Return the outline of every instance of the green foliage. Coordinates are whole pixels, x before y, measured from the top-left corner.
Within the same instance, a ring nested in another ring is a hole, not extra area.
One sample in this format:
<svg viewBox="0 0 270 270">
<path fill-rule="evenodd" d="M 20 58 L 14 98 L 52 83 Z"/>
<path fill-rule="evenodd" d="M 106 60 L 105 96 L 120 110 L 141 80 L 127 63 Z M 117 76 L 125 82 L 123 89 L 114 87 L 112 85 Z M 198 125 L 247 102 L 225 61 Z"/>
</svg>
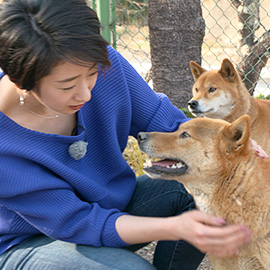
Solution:
<svg viewBox="0 0 270 270">
<path fill-rule="evenodd" d="M 144 174 L 143 169 L 143 164 L 147 161 L 145 160 L 150 159 L 150 156 L 142 152 L 139 148 L 138 143 L 136 139 L 130 136 L 128 140 L 127 146 L 123 154 L 123 156 L 126 160 L 129 165 L 134 171 L 137 177 Z M 194 117 L 189 111 L 186 107 L 181 109 L 183 111 L 188 118 L 194 118 Z"/>
<path fill-rule="evenodd" d="M 260 94 L 254 98 L 261 99 L 270 100 L 270 95 L 264 96 L 263 94 Z"/>
<path fill-rule="evenodd" d="M 128 143 L 123 155 L 129 165 L 134 171 L 137 177 L 144 174 L 143 169 L 143 163 L 145 163 L 145 161 L 151 157 L 148 156 L 139 149 L 138 143 L 136 139 L 130 136 L 128 140 Z"/>
<path fill-rule="evenodd" d="M 187 116 L 185 117 L 191 118 L 195 118 L 188 109 L 189 108 L 180 108 L 180 110 Z"/>
</svg>

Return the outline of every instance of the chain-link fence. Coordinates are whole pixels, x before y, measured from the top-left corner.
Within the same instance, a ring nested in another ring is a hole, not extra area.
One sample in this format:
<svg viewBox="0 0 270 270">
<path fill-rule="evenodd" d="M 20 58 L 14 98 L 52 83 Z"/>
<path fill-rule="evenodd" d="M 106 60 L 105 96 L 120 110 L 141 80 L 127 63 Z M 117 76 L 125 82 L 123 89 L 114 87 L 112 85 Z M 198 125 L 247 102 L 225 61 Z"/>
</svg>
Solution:
<svg viewBox="0 0 270 270">
<path fill-rule="evenodd" d="M 235 64 L 247 59 L 247 50 L 252 51 L 252 45 L 248 44 L 251 34 L 253 39 L 253 43 L 261 42 L 265 36 L 269 34 L 270 25 L 269 0 L 255 0 L 251 1 L 245 0 L 201 0 L 203 15 L 206 25 L 206 31 L 202 49 L 202 65 L 207 69 L 218 68 L 223 59 L 227 58 L 231 59 Z M 99 16 L 103 14 L 109 15 L 103 9 L 106 5 L 110 7 L 110 19 L 109 23 L 111 44 L 138 70 L 140 74 L 146 78 L 151 67 L 148 24 L 147 18 L 148 10 L 148 0 L 92 0 L 91 5 L 98 9 Z M 269 64 L 261 70 L 259 81 L 256 87 L 255 96 L 262 95 L 269 95 L 270 77 L 270 69 Z M 243 23 L 239 23 L 244 16 L 250 16 L 245 18 L 248 27 L 246 37 L 244 35 Z M 258 61 L 264 61 L 260 56 Z M 257 72 L 254 68 L 250 72 Z M 266 51 L 269 55 L 269 46 Z"/>
<path fill-rule="evenodd" d="M 205 67 L 214 68 L 219 66 L 222 59 L 226 57 L 230 59 L 235 63 L 239 63 L 242 61 L 248 61 L 248 54 L 256 53 L 256 47 L 253 45 L 260 41 L 265 50 L 265 55 L 270 53 L 270 44 L 264 44 L 264 36 L 269 35 L 270 25 L 269 0 L 255 0 L 251 1 L 243 0 L 240 1 L 236 0 L 212 0 L 210 1 L 202 1 L 203 16 L 206 23 L 206 32 L 202 49 L 202 63 Z M 264 95 L 269 95 L 270 77 L 270 64 L 268 60 L 268 65 L 261 70 L 258 83 L 253 96 Z M 243 29 L 243 24 L 242 20 L 245 15 L 247 30 Z M 256 61 L 264 61 L 263 56 L 259 56 Z M 258 72 L 252 67 L 249 72 Z M 251 38 L 251 36 L 253 40 L 251 45 L 248 40 Z"/>
</svg>

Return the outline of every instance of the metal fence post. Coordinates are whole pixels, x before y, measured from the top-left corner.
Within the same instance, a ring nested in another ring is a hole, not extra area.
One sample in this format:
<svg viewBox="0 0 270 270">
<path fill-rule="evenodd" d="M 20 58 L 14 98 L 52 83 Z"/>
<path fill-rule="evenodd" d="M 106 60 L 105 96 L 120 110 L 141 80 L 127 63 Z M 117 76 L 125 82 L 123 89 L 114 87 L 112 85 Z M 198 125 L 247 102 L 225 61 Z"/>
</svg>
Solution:
<svg viewBox="0 0 270 270">
<path fill-rule="evenodd" d="M 115 0 L 112 0 L 112 8 L 111 6 L 112 12 L 112 36 L 113 38 L 112 45 L 115 50 L 117 46 L 117 41 L 116 26 L 116 5 Z"/>
<path fill-rule="evenodd" d="M 92 8 L 95 12 L 96 10 L 96 0 L 92 0 Z"/>
<path fill-rule="evenodd" d="M 110 43 L 111 43 L 111 39 L 110 22 L 110 0 L 97 0 L 97 13 L 102 26 L 101 33 L 104 39 L 105 39 Z"/>
</svg>

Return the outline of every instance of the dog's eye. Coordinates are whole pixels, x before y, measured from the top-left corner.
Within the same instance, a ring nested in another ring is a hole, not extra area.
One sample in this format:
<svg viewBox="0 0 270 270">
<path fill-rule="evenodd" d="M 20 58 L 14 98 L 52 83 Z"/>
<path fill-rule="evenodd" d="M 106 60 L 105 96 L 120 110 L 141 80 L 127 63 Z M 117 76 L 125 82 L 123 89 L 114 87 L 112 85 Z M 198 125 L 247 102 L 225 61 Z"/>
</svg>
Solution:
<svg viewBox="0 0 270 270">
<path fill-rule="evenodd" d="M 216 88 L 212 87 L 210 88 L 209 88 L 208 92 L 211 93 L 216 91 Z"/>
<path fill-rule="evenodd" d="M 187 138 L 191 136 L 186 132 L 182 132 L 179 137 L 182 138 Z"/>
<path fill-rule="evenodd" d="M 198 92 L 198 88 L 195 88 L 196 94 Z"/>
</svg>

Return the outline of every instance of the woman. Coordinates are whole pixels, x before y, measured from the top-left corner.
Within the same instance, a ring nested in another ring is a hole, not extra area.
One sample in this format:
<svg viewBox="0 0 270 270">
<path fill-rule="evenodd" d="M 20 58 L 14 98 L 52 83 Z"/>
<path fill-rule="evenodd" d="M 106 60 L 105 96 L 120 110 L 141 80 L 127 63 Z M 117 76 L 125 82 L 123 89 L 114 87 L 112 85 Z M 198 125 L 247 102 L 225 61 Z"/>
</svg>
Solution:
<svg viewBox="0 0 270 270">
<path fill-rule="evenodd" d="M 135 136 L 141 131 L 172 131 L 188 119 L 174 107 L 165 95 L 154 93 L 126 60 L 110 47 L 99 33 L 100 25 L 95 13 L 86 4 L 84 0 L 9 0 L 0 6 L 0 65 L 3 71 L 0 83 L 0 123 L 1 129 L 0 142 L 0 206 L 0 269 L 196 269 L 203 257 L 203 252 L 210 252 L 219 256 L 234 255 L 244 243 L 249 241 L 250 231 L 243 225 L 223 226 L 226 222 L 221 218 L 203 214 L 196 210 L 192 199 L 181 184 L 174 181 L 153 180 L 143 176 L 136 180 L 135 175 L 122 156 L 129 135 Z M 160 240 L 155 253 L 153 265 L 131 252 L 154 240 Z"/>
</svg>

